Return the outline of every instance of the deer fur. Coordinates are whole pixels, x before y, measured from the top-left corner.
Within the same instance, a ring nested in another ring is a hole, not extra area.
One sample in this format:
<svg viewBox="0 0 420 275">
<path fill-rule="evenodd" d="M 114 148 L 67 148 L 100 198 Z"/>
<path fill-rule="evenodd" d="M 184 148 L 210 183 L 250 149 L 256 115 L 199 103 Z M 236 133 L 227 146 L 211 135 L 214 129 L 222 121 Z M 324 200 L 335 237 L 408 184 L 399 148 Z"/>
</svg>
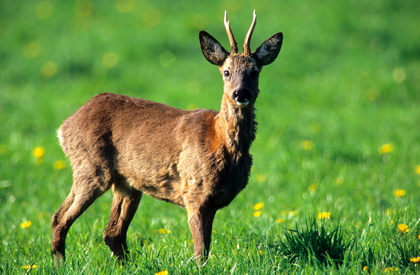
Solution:
<svg viewBox="0 0 420 275">
<path fill-rule="evenodd" d="M 183 110 L 159 103 L 111 93 L 100 94 L 94 97 L 63 122 L 58 135 L 62 148 L 70 160 L 73 170 L 73 185 L 68 196 L 52 218 L 52 250 L 56 263 L 65 258 L 65 241 L 68 231 L 73 223 L 97 198 L 111 188 L 114 194 L 110 218 L 104 233 L 104 240 L 118 259 L 124 259 L 127 252 L 126 233 L 140 202 L 143 193 L 185 208 L 188 214 L 188 221 L 194 242 L 194 254 L 200 261 L 205 260 L 209 252 L 213 219 L 218 210 L 228 205 L 243 188 L 247 185 L 252 161 L 249 149 L 255 137 L 256 129 L 254 104 L 259 92 L 258 85 L 259 74 L 263 66 L 274 61 L 280 50 L 283 37 L 282 33 L 277 33 L 264 42 L 255 52 L 249 54 L 239 53 L 234 49 L 229 53 L 208 33 L 201 31 L 199 35 L 201 47 L 204 56 L 209 62 L 218 66 L 224 81 L 224 91 L 219 112 L 213 110 L 199 109 L 191 111 Z M 225 24 L 231 44 L 235 43 L 225 13 Z M 244 44 L 248 48 L 253 28 L 251 24 L 250 34 Z M 254 27 L 256 18 L 254 13 Z"/>
</svg>

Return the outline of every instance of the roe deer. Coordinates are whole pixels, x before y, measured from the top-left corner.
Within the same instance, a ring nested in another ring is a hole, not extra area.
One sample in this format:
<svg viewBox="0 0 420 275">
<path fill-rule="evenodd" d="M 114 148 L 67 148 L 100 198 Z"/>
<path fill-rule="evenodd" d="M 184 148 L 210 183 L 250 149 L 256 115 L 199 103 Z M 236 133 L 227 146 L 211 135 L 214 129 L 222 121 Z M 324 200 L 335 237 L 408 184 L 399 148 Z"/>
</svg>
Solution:
<svg viewBox="0 0 420 275">
<path fill-rule="evenodd" d="M 207 258 L 210 247 L 212 224 L 216 211 L 228 205 L 247 184 L 252 161 L 249 149 L 255 137 L 256 129 L 254 105 L 259 92 L 258 80 L 262 67 L 273 62 L 279 54 L 283 37 L 282 33 L 275 33 L 251 54 L 250 41 L 256 22 L 255 10 L 252 23 L 244 42 L 244 53 L 239 53 L 225 12 L 224 22 L 231 46 L 231 52 L 226 51 L 216 39 L 203 30 L 199 34 L 202 53 L 209 62 L 218 66 L 224 80 L 224 90 L 220 111 L 201 109 L 188 111 L 149 101 L 116 94 L 106 93 L 95 96 L 63 122 L 58 132 L 60 143 L 64 151 L 69 158 L 73 169 L 73 185 L 68 196 L 52 218 L 52 250 L 56 263 L 65 258 L 65 238 L 72 224 L 98 197 L 111 188 L 114 194 L 110 218 L 104 233 L 104 240 L 118 259 L 124 259 L 127 251 L 126 234 L 130 223 L 137 209 L 143 193 L 185 208 L 188 214 L 188 221 L 194 242 L 194 254 L 200 264 Z"/>
</svg>

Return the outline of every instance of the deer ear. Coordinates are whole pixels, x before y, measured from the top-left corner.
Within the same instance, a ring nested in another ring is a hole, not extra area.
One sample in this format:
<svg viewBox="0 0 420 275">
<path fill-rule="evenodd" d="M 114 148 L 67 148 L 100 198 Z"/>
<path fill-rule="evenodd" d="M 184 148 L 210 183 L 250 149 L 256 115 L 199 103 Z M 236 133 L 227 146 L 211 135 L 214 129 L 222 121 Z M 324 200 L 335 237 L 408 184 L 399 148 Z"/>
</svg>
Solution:
<svg viewBox="0 0 420 275">
<path fill-rule="evenodd" d="M 215 65 L 221 66 L 229 55 L 229 52 L 226 51 L 216 39 L 206 32 L 202 30 L 199 34 L 201 49 L 204 56 L 209 62 Z"/>
<path fill-rule="evenodd" d="M 277 57 L 280 51 L 282 44 L 283 38 L 283 34 L 281 33 L 276 33 L 268 39 L 263 43 L 257 49 L 253 54 L 252 52 L 252 57 L 255 58 L 260 66 L 264 66 L 269 64 L 273 62 Z"/>
</svg>

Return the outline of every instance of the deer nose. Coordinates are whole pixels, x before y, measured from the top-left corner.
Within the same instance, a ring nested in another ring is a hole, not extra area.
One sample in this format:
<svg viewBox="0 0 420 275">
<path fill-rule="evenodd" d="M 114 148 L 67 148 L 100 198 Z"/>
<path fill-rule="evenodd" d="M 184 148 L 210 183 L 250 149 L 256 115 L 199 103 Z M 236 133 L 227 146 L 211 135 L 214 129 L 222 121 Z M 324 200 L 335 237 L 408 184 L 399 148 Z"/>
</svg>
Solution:
<svg viewBox="0 0 420 275">
<path fill-rule="evenodd" d="M 233 92 L 233 98 L 235 102 L 238 106 L 245 107 L 248 105 L 251 99 L 251 93 L 249 90 L 245 89 L 238 89 Z"/>
</svg>

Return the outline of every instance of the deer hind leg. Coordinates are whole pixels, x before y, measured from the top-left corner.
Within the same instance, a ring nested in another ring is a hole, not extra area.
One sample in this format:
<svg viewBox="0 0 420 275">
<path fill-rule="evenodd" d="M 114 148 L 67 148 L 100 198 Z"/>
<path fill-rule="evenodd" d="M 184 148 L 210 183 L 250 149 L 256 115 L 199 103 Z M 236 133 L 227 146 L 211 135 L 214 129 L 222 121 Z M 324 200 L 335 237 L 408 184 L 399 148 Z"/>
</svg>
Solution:
<svg viewBox="0 0 420 275">
<path fill-rule="evenodd" d="M 126 254 L 129 254 L 126 240 L 126 236 L 129 225 L 132 220 L 140 202 L 142 195 L 140 191 L 131 188 L 124 185 L 125 184 L 114 184 L 113 187 L 114 198 L 113 199 L 110 218 L 104 234 L 104 240 L 118 260 L 122 260 L 126 259 Z"/>
<path fill-rule="evenodd" d="M 194 242 L 194 251 L 195 257 L 199 265 L 204 265 L 209 253 L 211 240 L 212 228 L 213 221 L 217 210 L 205 207 L 202 207 L 197 210 L 189 209 L 187 207 L 188 215 L 188 219 L 189 225 L 192 235 Z"/>
<path fill-rule="evenodd" d="M 75 182 L 70 193 L 58 210 L 53 216 L 52 221 L 52 229 L 53 233 L 52 246 L 52 251 L 57 265 L 60 260 L 65 260 L 65 240 L 68 232 L 71 226 L 78 217 L 100 196 L 107 190 L 100 185 L 93 182 L 86 182 L 85 186 L 82 182 L 75 181 Z M 84 189 L 80 187 L 84 186 Z"/>
</svg>

